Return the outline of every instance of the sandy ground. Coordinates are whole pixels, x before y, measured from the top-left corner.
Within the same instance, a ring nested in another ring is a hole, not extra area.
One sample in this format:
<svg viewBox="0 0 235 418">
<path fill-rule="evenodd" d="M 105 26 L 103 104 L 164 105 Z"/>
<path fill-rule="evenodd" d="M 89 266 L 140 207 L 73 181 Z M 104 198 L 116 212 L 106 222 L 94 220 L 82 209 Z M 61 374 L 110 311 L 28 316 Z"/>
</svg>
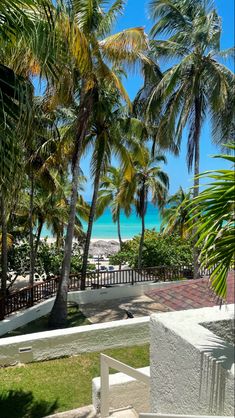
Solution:
<svg viewBox="0 0 235 418">
<path fill-rule="evenodd" d="M 92 238 L 91 241 L 91 243 L 96 243 L 100 241 L 103 241 L 108 242 L 113 241 L 119 243 L 119 240 L 115 238 Z M 55 243 L 56 239 L 52 237 L 45 237 L 41 238 L 42 241 L 46 239 L 46 241 L 50 244 L 51 244 Z M 131 239 L 122 239 L 123 242 L 125 242 L 127 241 Z M 75 243 L 78 241 L 74 239 L 73 242 Z"/>
</svg>

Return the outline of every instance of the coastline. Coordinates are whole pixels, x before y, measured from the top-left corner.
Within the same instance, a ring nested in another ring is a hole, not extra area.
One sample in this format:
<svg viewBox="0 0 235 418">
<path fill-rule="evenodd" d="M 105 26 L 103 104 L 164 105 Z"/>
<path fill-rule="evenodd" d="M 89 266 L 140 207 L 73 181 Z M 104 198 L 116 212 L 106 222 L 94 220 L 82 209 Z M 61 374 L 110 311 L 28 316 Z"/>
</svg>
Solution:
<svg viewBox="0 0 235 418">
<path fill-rule="evenodd" d="M 110 242 L 112 241 L 118 243 L 119 243 L 119 240 L 116 238 L 92 238 L 91 241 L 91 243 L 96 243 L 100 241 L 106 242 Z M 56 239 L 52 237 L 41 237 L 41 241 L 47 240 L 45 241 L 50 244 L 54 244 L 56 241 Z M 125 238 L 127 239 L 122 239 L 123 242 L 125 242 L 131 239 L 132 238 Z M 78 241 L 75 239 L 74 238 L 73 243 L 75 243 Z"/>
</svg>

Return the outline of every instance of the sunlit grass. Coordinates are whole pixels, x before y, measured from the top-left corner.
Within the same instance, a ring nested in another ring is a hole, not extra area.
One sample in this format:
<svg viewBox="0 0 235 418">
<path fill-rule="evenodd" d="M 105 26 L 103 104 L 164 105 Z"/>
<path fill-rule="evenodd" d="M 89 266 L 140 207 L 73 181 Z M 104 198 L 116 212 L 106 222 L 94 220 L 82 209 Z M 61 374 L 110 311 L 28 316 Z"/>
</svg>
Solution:
<svg viewBox="0 0 235 418">
<path fill-rule="evenodd" d="M 99 353 L 86 353 L 71 357 L 41 362 L 37 362 L 25 365 L 5 368 L 0 369 L 0 392 L 1 418 L 39 418 L 56 411 L 64 411 L 91 404 L 92 403 L 91 392 L 91 386 L 92 378 L 100 375 Z M 138 346 L 115 349 L 103 350 L 104 353 L 126 363 L 134 368 L 144 367 L 149 365 L 149 345 Z M 28 403 L 28 410 L 27 415 L 22 413 Z"/>
</svg>

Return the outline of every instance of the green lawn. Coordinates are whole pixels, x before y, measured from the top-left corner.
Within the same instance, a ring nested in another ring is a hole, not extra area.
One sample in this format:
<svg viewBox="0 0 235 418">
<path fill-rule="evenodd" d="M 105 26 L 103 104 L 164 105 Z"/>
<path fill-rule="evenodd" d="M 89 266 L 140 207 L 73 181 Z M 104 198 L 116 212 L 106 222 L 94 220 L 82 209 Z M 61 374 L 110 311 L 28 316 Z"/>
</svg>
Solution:
<svg viewBox="0 0 235 418">
<path fill-rule="evenodd" d="M 24 326 L 14 330 L 4 335 L 4 337 L 7 337 L 27 334 L 45 331 L 49 330 L 48 329 L 48 315 L 47 315 L 29 323 Z M 77 308 L 73 307 L 69 307 L 68 310 L 67 323 L 66 327 L 72 327 L 84 325 L 89 325 L 90 323 L 89 321 Z"/>
<path fill-rule="evenodd" d="M 87 405 L 92 403 L 91 394 L 91 384 L 92 378 L 100 375 L 99 364 L 99 353 L 85 353 L 77 356 L 66 358 L 28 364 L 18 367 L 0 368 L 0 418 L 39 418 L 54 412 L 65 411 Z M 102 352 L 128 364 L 134 368 L 144 367 L 149 365 L 149 345 L 138 346 L 105 350 Z"/>
</svg>

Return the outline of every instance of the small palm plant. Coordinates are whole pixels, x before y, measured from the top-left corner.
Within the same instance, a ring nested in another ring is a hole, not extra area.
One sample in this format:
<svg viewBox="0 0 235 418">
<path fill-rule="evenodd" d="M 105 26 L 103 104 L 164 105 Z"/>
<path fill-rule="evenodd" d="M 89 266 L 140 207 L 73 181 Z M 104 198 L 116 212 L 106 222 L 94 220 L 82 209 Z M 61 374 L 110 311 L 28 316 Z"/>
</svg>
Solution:
<svg viewBox="0 0 235 418">
<path fill-rule="evenodd" d="M 197 243 L 200 248 L 200 259 L 201 265 L 213 270 L 210 278 L 214 292 L 221 300 L 226 298 L 227 292 L 227 277 L 229 269 L 234 265 L 235 248 L 234 244 L 235 228 L 235 219 L 234 215 L 235 201 L 235 184 L 234 171 L 235 155 L 216 155 L 213 157 L 231 161 L 233 165 L 231 169 L 227 169 L 212 171 L 208 171 L 201 174 L 199 178 L 209 178 L 210 182 L 204 190 L 192 201 L 193 207 L 192 211 L 195 222 L 196 232 L 199 237 Z M 229 145 L 228 147 L 235 152 L 235 145 Z"/>
</svg>

